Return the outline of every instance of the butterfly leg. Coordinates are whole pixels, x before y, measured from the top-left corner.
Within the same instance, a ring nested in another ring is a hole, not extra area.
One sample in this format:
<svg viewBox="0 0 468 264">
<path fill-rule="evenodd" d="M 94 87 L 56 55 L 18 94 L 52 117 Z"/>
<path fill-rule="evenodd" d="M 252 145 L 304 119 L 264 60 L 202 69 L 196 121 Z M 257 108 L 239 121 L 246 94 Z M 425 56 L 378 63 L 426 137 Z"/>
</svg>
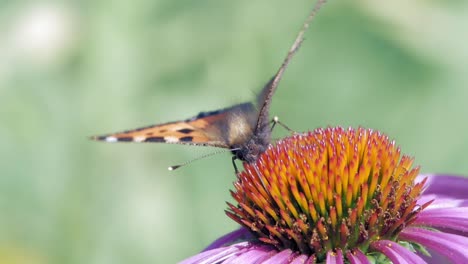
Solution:
<svg viewBox="0 0 468 264">
<path fill-rule="evenodd" d="M 236 175 L 240 174 L 239 173 L 238 169 L 236 165 L 235 161 L 237 158 L 236 156 L 232 156 L 232 162 L 235 172 Z"/>
<path fill-rule="evenodd" d="M 280 121 L 279 120 L 278 116 L 274 116 L 272 120 L 271 119 L 272 127 L 271 125 L 271 130 L 272 132 L 277 123 L 278 124 L 288 131 L 292 133 L 295 133 L 295 131 L 291 129 L 286 125 Z"/>
</svg>

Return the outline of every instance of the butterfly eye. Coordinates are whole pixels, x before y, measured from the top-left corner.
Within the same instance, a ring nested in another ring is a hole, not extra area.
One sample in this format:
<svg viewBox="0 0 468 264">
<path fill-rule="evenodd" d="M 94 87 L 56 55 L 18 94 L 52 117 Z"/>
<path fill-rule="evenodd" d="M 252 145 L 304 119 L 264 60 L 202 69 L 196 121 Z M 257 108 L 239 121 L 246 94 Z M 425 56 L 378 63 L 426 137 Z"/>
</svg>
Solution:
<svg viewBox="0 0 468 264">
<path fill-rule="evenodd" d="M 255 152 L 258 150 L 258 145 L 256 144 L 249 144 L 249 148 L 248 146 L 250 152 L 254 153 Z"/>
</svg>

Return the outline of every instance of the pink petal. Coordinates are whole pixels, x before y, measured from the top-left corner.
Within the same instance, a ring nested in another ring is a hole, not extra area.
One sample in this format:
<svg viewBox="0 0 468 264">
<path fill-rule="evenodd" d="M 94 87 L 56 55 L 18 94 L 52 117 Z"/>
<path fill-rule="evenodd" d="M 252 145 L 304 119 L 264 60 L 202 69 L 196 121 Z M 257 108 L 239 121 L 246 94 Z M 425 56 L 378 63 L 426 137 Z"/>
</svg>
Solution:
<svg viewBox="0 0 468 264">
<path fill-rule="evenodd" d="M 211 250 L 205 251 L 189 258 L 182 261 L 178 264 L 199 264 L 216 263 L 221 262 L 230 257 L 234 255 L 239 254 L 245 251 L 251 244 L 247 242 L 238 243 L 238 244 L 226 247 L 219 248 Z"/>
<path fill-rule="evenodd" d="M 343 255 L 341 250 L 337 250 L 337 252 L 336 253 L 332 251 L 328 251 L 327 254 L 326 263 L 329 264 L 344 264 L 344 262 Z"/>
<path fill-rule="evenodd" d="M 246 252 L 243 253 L 239 255 L 234 255 L 222 263 L 225 264 L 237 264 L 235 263 L 243 264 L 252 263 L 250 264 L 260 263 L 264 263 L 264 259 L 265 260 L 269 258 L 277 252 L 276 250 L 270 250 L 269 251 L 267 247 L 263 247 L 259 246 L 261 247 L 253 247 Z"/>
<path fill-rule="evenodd" d="M 370 260 L 367 257 L 363 252 L 358 249 L 356 249 L 352 252 L 348 251 L 346 254 L 347 259 L 349 260 L 351 264 L 371 264 Z"/>
<path fill-rule="evenodd" d="M 245 228 L 241 227 L 239 229 L 229 233 L 219 238 L 213 242 L 207 247 L 202 251 L 205 251 L 221 247 L 226 246 L 240 240 L 245 241 L 252 239 L 253 237 L 249 230 Z"/>
<path fill-rule="evenodd" d="M 468 263 L 468 238 L 462 236 L 440 232 L 432 231 L 420 228 L 408 227 L 401 232 L 399 236 L 400 239 L 406 240 L 418 243 L 440 254 L 445 256 L 449 259 L 454 263 Z"/>
<path fill-rule="evenodd" d="M 303 264 L 307 261 L 308 257 L 307 256 L 302 254 L 303 255 L 300 255 L 293 260 L 290 264 Z"/>
<path fill-rule="evenodd" d="M 417 218 L 412 224 L 414 226 L 428 226 L 438 228 L 449 229 L 464 232 L 468 232 L 468 207 L 461 207 L 457 208 L 444 208 L 428 209 L 424 210 L 419 214 Z"/>
<path fill-rule="evenodd" d="M 424 194 L 432 194 L 448 196 L 459 199 L 464 199 L 464 200 L 468 199 L 468 194 L 467 190 L 468 182 L 468 178 L 464 177 L 447 175 L 421 175 L 417 177 L 420 179 L 426 176 L 428 179 L 426 185 L 426 189 L 424 190 Z"/>
<path fill-rule="evenodd" d="M 393 263 L 398 264 L 426 264 L 426 262 L 416 254 L 404 247 L 395 242 L 388 240 L 379 240 L 371 243 L 370 248 L 380 252 L 389 258 Z"/>
<path fill-rule="evenodd" d="M 286 249 L 276 254 L 272 257 L 261 264 L 278 264 L 289 263 L 289 260 L 295 255 L 290 249 Z"/>
<path fill-rule="evenodd" d="M 426 208 L 429 209 L 442 208 L 463 207 L 467 207 L 468 205 L 468 200 L 458 199 L 449 196 L 430 194 L 423 194 L 418 200 L 418 204 L 423 204 L 427 202 L 431 202 L 431 204 Z"/>
</svg>

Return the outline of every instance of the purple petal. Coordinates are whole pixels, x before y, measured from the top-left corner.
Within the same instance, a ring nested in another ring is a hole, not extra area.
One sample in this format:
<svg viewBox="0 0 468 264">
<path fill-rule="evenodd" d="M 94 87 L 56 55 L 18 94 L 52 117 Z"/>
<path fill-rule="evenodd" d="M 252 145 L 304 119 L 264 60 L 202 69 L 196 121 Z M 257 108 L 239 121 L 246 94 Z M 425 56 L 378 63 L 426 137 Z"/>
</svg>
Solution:
<svg viewBox="0 0 468 264">
<path fill-rule="evenodd" d="M 328 251 L 327 254 L 326 263 L 329 264 L 344 264 L 343 254 L 342 254 L 341 250 L 337 250 L 337 252 L 336 253 L 332 251 Z"/>
<path fill-rule="evenodd" d="M 219 249 L 214 249 L 209 251 L 205 251 L 194 256 L 188 258 L 178 263 L 180 264 L 184 264 L 199 263 L 203 260 L 217 254 L 222 252 L 226 250 L 223 248 L 217 248 Z"/>
<path fill-rule="evenodd" d="M 234 255 L 230 257 L 230 258 L 223 262 L 223 264 L 237 264 L 235 263 L 243 264 L 252 263 L 250 264 L 260 263 L 264 263 L 264 259 L 265 260 L 269 258 L 274 254 L 277 252 L 277 251 L 265 246 L 261 246 L 257 247 L 253 247 L 240 255 Z"/>
<path fill-rule="evenodd" d="M 429 216 L 436 217 L 454 218 L 467 219 L 468 217 L 468 207 L 456 207 L 452 208 L 431 208 L 423 210 L 419 215 L 431 214 Z"/>
<path fill-rule="evenodd" d="M 427 264 L 423 259 L 413 252 L 395 242 L 388 240 L 379 240 L 371 243 L 371 249 L 378 251 L 382 253 L 390 259 L 392 263 L 399 264 Z"/>
<path fill-rule="evenodd" d="M 431 202 L 427 209 L 432 208 L 430 209 L 441 208 L 464 207 L 468 207 L 468 198 L 467 200 L 457 199 L 447 196 L 441 195 L 428 194 L 424 194 L 419 198 L 418 199 L 418 203 L 420 204 L 424 204 L 427 202 Z"/>
<path fill-rule="evenodd" d="M 241 227 L 239 229 L 229 233 L 219 238 L 213 242 L 202 251 L 205 251 L 225 246 L 233 243 L 238 242 L 241 240 L 246 241 L 250 240 L 254 238 L 248 229 Z"/>
<path fill-rule="evenodd" d="M 231 246 L 205 251 L 189 258 L 182 261 L 180 264 L 188 264 L 215 263 L 219 263 L 232 256 L 238 254 L 242 253 L 247 248 L 253 246 L 247 242 L 242 242 L 244 243 L 239 243 Z"/>
<path fill-rule="evenodd" d="M 305 264 L 315 264 L 316 262 L 316 257 L 315 255 L 311 255 L 304 263 Z"/>
<path fill-rule="evenodd" d="M 356 249 L 352 251 L 354 252 L 348 251 L 346 254 L 347 259 L 349 260 L 351 264 L 371 264 L 370 260 L 367 257 L 363 252 L 358 249 Z"/>
<path fill-rule="evenodd" d="M 441 255 L 436 252 L 429 249 L 428 251 L 430 255 L 428 256 L 424 254 L 418 254 L 428 263 L 432 263 L 436 264 L 443 263 L 451 263 L 445 256 Z"/>
<path fill-rule="evenodd" d="M 417 218 L 412 224 L 413 225 L 429 226 L 431 227 L 449 229 L 464 232 L 468 232 L 468 207 L 460 207 L 456 208 L 438 208 L 434 209 L 428 208 L 420 213 Z"/>
<path fill-rule="evenodd" d="M 400 233 L 399 238 L 405 240 L 412 241 L 420 244 L 447 257 L 449 259 L 454 263 L 468 263 L 468 238 L 462 236 L 440 232 L 432 231 L 420 228 L 409 227 L 406 228 Z"/>
<path fill-rule="evenodd" d="M 287 250 L 283 250 L 262 263 L 263 264 L 276 264 L 289 263 L 290 261 L 295 255 L 293 251 L 289 249 L 285 249 Z"/>
<path fill-rule="evenodd" d="M 308 257 L 308 256 L 302 254 L 300 255 L 293 260 L 290 264 L 303 264 L 307 261 Z"/>
<path fill-rule="evenodd" d="M 466 200 L 468 197 L 468 193 L 467 189 L 468 183 L 468 178 L 463 177 L 459 176 L 443 175 L 421 175 L 416 179 L 422 179 L 423 177 L 427 177 L 426 188 L 424 191 L 424 194 L 431 194 L 448 196 L 453 198 Z"/>
<path fill-rule="evenodd" d="M 430 201 L 431 202 L 429 206 L 426 208 L 442 208 L 463 207 L 468 207 L 468 199 L 462 200 L 464 199 L 457 199 L 449 196 L 439 195 L 430 194 L 426 195 L 422 195 L 418 200 L 418 204 L 423 204 Z"/>
</svg>

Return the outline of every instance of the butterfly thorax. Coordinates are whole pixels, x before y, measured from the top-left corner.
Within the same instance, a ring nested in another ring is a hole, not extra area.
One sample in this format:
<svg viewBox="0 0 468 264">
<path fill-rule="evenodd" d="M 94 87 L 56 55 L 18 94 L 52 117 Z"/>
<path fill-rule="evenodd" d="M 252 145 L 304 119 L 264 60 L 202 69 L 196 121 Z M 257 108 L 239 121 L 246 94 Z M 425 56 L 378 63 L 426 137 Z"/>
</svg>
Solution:
<svg viewBox="0 0 468 264">
<path fill-rule="evenodd" d="M 266 129 L 262 129 L 259 133 L 255 133 L 247 142 L 239 145 L 235 144 L 232 147 L 232 149 L 237 149 L 232 151 L 232 152 L 237 159 L 250 163 L 255 162 L 263 152 L 265 152 L 270 144 L 271 132 L 267 125 Z"/>
</svg>

